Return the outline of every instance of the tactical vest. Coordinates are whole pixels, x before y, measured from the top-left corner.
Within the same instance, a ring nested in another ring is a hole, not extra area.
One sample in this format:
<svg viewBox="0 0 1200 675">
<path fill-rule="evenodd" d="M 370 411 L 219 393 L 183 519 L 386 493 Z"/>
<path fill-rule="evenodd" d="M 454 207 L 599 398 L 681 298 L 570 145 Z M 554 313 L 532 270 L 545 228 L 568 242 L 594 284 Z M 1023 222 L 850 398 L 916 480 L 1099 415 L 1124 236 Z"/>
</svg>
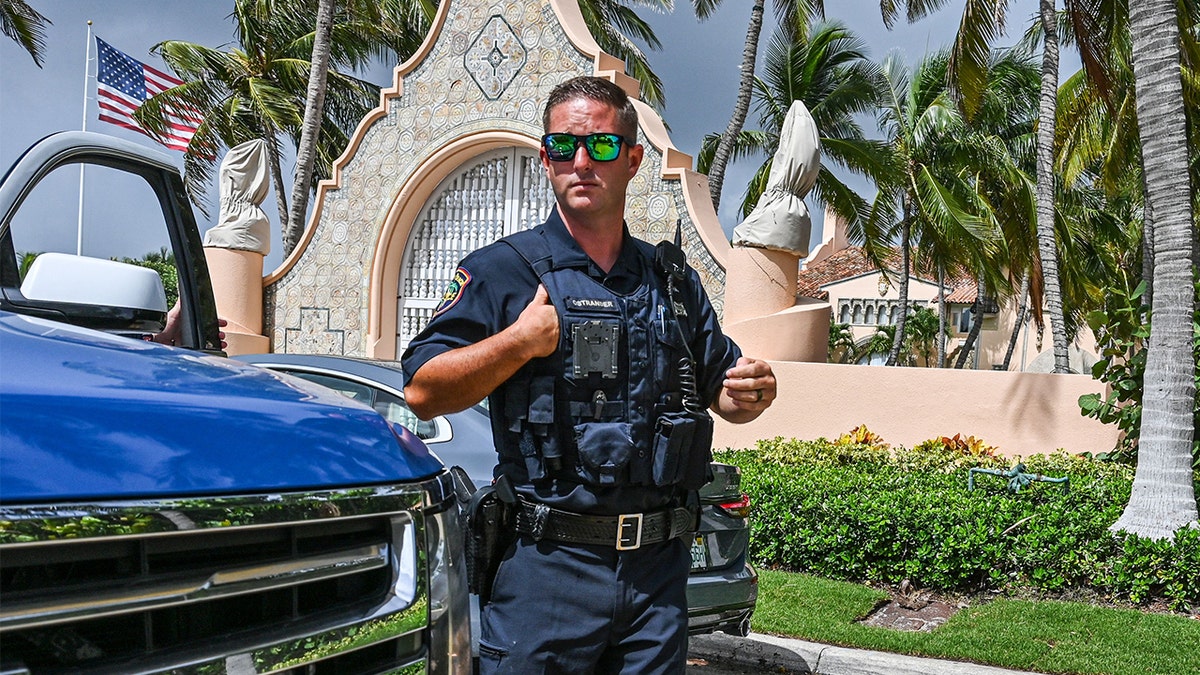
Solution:
<svg viewBox="0 0 1200 675">
<path fill-rule="evenodd" d="M 497 444 L 503 459 L 523 464 L 531 482 L 555 478 L 597 486 L 645 485 L 697 489 L 711 478 L 711 419 L 706 411 L 697 411 L 694 376 L 685 339 L 694 333 L 682 305 L 672 305 L 666 276 L 654 270 L 654 246 L 635 240 L 640 255 L 643 281 L 631 295 L 615 293 L 580 269 L 557 266 L 540 227 L 501 239 L 525 259 L 546 288 L 560 320 L 559 347 L 552 356 L 532 360 L 492 394 L 492 414 L 503 416 L 494 430 L 506 434 L 506 442 Z"/>
</svg>

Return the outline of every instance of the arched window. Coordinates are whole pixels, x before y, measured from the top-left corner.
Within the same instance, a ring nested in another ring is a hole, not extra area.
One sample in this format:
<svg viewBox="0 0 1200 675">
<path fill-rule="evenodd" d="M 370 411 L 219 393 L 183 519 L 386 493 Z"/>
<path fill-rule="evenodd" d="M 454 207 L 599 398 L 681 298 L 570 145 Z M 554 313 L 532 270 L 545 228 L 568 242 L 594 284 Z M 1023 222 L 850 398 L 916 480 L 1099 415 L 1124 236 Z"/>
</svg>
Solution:
<svg viewBox="0 0 1200 675">
<path fill-rule="evenodd" d="M 528 148 L 509 148 L 486 153 L 470 160 L 456 173 L 445 178 L 430 197 L 412 229 L 404 254 L 398 292 L 397 355 L 401 352 L 428 322 L 451 281 L 459 261 L 469 253 L 514 232 L 534 227 L 544 221 L 554 204 L 553 193 L 536 151 Z"/>
<path fill-rule="evenodd" d="M 865 324 L 871 324 L 875 322 L 875 308 L 871 305 L 867 305 L 865 313 Z"/>
<path fill-rule="evenodd" d="M 842 303 L 840 308 L 839 319 L 839 323 L 850 323 L 851 319 L 851 314 L 850 305 L 847 303 Z"/>
</svg>

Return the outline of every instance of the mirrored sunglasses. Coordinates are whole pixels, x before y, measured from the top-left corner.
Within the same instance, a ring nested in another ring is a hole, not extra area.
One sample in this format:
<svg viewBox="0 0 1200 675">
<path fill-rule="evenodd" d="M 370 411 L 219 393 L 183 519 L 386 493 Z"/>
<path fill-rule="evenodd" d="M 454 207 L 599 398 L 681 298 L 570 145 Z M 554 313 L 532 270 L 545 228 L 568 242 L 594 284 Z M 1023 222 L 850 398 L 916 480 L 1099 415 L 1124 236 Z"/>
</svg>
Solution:
<svg viewBox="0 0 1200 675">
<path fill-rule="evenodd" d="M 588 155 L 593 161 L 606 162 L 614 160 L 619 156 L 622 143 L 627 142 L 621 135 L 609 133 L 595 133 L 584 136 L 565 133 L 552 133 L 544 136 L 542 142 L 550 161 L 569 161 L 573 159 L 580 144 L 584 146 Z"/>
</svg>

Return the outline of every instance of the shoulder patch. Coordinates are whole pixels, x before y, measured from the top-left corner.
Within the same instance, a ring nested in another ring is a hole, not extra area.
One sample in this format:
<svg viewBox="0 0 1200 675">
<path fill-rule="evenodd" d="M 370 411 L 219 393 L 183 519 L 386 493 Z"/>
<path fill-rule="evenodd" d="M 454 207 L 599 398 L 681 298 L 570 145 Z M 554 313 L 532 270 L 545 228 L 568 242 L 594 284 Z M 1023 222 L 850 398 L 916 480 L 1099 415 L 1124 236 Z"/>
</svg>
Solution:
<svg viewBox="0 0 1200 675">
<path fill-rule="evenodd" d="M 454 274 L 443 295 L 441 301 L 435 310 L 433 316 L 436 317 L 454 306 L 463 296 L 466 288 L 472 278 L 471 274 L 464 267 L 458 267 Z"/>
</svg>

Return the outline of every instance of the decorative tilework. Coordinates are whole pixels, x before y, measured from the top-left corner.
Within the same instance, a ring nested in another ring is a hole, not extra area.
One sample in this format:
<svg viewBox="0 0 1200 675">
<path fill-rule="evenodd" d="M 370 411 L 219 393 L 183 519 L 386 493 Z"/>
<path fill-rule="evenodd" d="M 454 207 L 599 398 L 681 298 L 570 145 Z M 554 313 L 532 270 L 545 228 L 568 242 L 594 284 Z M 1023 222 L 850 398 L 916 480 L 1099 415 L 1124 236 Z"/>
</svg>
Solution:
<svg viewBox="0 0 1200 675">
<path fill-rule="evenodd" d="M 526 49 L 507 22 L 501 15 L 492 15 L 464 54 L 464 66 L 487 99 L 492 100 L 498 99 L 526 63 Z M 437 70 L 445 64 L 436 64 L 435 69 L 435 78 Z"/>
<path fill-rule="evenodd" d="M 331 313 L 329 309 L 315 308 L 300 309 L 299 329 L 286 329 L 286 350 L 279 350 L 294 353 L 337 354 L 346 354 L 346 331 L 331 329 Z"/>
<path fill-rule="evenodd" d="M 326 190 L 312 237 L 293 268 L 264 290 L 264 327 L 275 351 L 364 354 L 368 316 L 370 272 L 386 217 L 419 164 L 440 148 L 475 131 L 506 130 L 536 138 L 541 135 L 541 110 L 551 88 L 573 76 L 593 73 L 593 58 L 580 52 L 567 38 L 548 0 L 446 0 L 451 3 L 442 30 L 425 59 L 404 74 L 402 94 L 386 101 L 388 113 L 362 131 L 355 153 L 341 169 L 340 187 Z M 638 176 L 630 185 L 627 218 L 632 234 L 651 242 L 674 237 L 676 219 L 681 220 L 684 248 L 719 313 L 723 306 L 724 272 L 704 246 L 687 212 L 680 183 L 661 179 L 662 154 L 642 138 L 646 156 Z"/>
</svg>

